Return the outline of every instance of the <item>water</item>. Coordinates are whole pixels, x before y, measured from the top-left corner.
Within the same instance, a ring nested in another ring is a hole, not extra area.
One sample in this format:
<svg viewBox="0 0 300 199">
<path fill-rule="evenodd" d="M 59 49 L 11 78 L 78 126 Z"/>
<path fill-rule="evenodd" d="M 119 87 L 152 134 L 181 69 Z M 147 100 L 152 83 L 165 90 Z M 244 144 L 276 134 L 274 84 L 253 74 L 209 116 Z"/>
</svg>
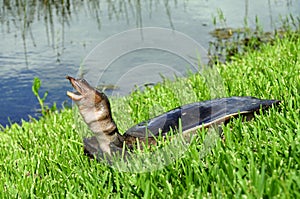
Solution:
<svg viewBox="0 0 300 199">
<path fill-rule="evenodd" d="M 208 33 L 218 27 L 225 27 L 239 28 L 244 26 L 246 20 L 248 26 L 254 28 L 256 24 L 255 16 L 258 17 L 260 24 L 266 32 L 280 27 L 280 18 L 291 14 L 295 17 L 299 16 L 300 6 L 299 0 L 282 0 L 270 1 L 264 0 L 246 1 L 226 0 L 222 1 L 210 0 L 170 1 L 166 0 L 148 1 L 124 1 L 120 0 L 112 1 L 83 1 L 77 0 L 67 1 L 63 4 L 49 5 L 39 1 L 30 0 L 24 1 L 2 1 L 0 15 L 1 26 L 0 41 L 0 86 L 1 90 L 0 105 L 0 124 L 4 126 L 15 122 L 20 123 L 21 119 L 28 120 L 28 115 L 38 117 L 39 104 L 31 90 L 33 78 L 38 77 L 42 80 L 41 95 L 45 92 L 49 92 L 46 102 L 50 105 L 56 102 L 59 108 L 66 104 L 71 104 L 65 93 L 71 88 L 64 76 L 69 75 L 76 76 L 89 73 L 86 69 L 80 70 L 80 65 L 87 64 L 86 57 L 99 43 L 107 41 L 112 36 L 135 28 L 148 27 L 157 27 L 174 30 L 184 34 L 193 39 L 207 49 L 212 38 Z M 102 68 L 105 73 L 97 83 L 106 84 L 118 84 L 120 90 L 108 92 L 108 94 L 126 94 L 132 90 L 134 84 L 153 83 L 160 80 L 160 73 L 166 76 L 173 74 L 182 75 L 188 65 L 187 60 L 181 59 L 172 53 L 155 49 L 144 49 L 137 51 L 132 51 L 111 62 L 107 71 Z M 111 43 L 99 56 L 105 58 L 121 46 L 119 43 Z M 213 23 L 213 17 L 219 18 L 221 10 L 227 21 L 218 20 L 216 27 Z M 149 77 L 143 76 L 147 67 L 151 63 L 150 70 L 146 72 Z M 201 56 L 205 57 L 203 50 Z"/>
</svg>

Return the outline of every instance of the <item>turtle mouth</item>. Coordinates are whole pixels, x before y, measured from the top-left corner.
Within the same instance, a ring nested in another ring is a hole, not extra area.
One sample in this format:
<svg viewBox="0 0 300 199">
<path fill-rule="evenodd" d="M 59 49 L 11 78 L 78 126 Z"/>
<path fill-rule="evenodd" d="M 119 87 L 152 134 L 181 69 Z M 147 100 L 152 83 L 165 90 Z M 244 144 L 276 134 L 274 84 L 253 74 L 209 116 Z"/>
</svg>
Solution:
<svg viewBox="0 0 300 199">
<path fill-rule="evenodd" d="M 85 81 L 81 79 L 76 79 L 70 76 L 66 76 L 66 79 L 68 79 L 73 87 L 76 91 L 77 92 L 73 92 L 67 91 L 67 96 L 71 98 L 72 100 L 77 101 L 81 100 L 87 93 L 88 91 L 89 86 L 86 81 Z"/>
</svg>

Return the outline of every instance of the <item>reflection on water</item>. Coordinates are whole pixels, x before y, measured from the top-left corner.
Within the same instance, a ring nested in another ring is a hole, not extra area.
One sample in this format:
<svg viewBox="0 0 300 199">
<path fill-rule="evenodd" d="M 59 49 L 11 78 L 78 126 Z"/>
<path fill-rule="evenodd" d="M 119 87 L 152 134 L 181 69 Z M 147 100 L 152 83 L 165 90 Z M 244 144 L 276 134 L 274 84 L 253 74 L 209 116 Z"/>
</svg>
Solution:
<svg viewBox="0 0 300 199">
<path fill-rule="evenodd" d="M 45 28 L 47 36 L 47 42 L 53 44 L 50 46 L 54 47 L 55 45 L 54 41 L 55 35 L 53 16 L 57 17 L 61 23 L 63 29 L 64 29 L 64 25 L 68 23 L 71 14 L 70 1 L 41 1 L 31 0 L 27 1 L 9 0 L 4 0 L 3 3 L 1 13 L 1 21 L 2 29 L 7 30 L 8 33 L 13 30 L 17 30 L 16 35 L 20 34 L 23 41 L 23 46 L 26 63 L 28 65 L 27 50 L 27 40 L 29 39 L 33 46 L 35 47 L 36 43 L 34 35 L 31 26 L 36 21 L 43 21 Z"/>
<path fill-rule="evenodd" d="M 261 26 L 267 30 L 278 28 L 280 16 L 285 16 L 291 13 L 295 16 L 299 16 L 300 6 L 299 0 L 279 0 L 275 1 L 267 0 L 240 1 L 232 0 L 225 0 L 221 2 L 216 0 L 181 1 L 159 0 L 109 0 L 105 1 L 93 0 L 86 1 L 78 0 L 50 0 L 46 1 L 32 0 L 1 0 L 0 5 L 0 20 L 1 26 L 0 39 L 0 85 L 1 89 L 0 108 L 0 124 L 4 125 L 8 124 L 8 117 L 14 122 L 20 122 L 21 118 L 28 119 L 27 115 L 35 116 L 39 105 L 31 91 L 31 85 L 34 77 L 38 76 L 42 81 L 41 93 L 49 91 L 47 102 L 51 105 L 54 101 L 59 105 L 66 101 L 70 102 L 64 94 L 69 88 L 68 82 L 64 78 L 65 74 L 76 76 L 83 60 L 97 44 L 114 35 L 127 30 L 139 27 L 158 27 L 172 29 L 184 33 L 208 49 L 209 42 L 212 38 L 208 33 L 217 27 L 224 28 L 220 22 L 217 10 L 221 10 L 226 18 L 226 26 L 236 28 L 246 25 L 254 28 L 256 15 L 260 20 Z M 145 51 L 146 55 L 132 54 L 115 61 L 111 66 L 112 70 L 106 77 L 104 84 L 110 84 L 111 76 L 120 72 L 120 67 L 127 66 L 136 66 L 135 63 L 147 64 L 152 62 L 165 63 L 163 59 L 167 60 L 168 65 L 175 65 L 181 62 L 163 53 Z M 216 25 L 212 24 L 214 17 L 218 19 Z"/>
<path fill-rule="evenodd" d="M 3 0 L 1 7 L 2 7 L 0 14 L 2 31 L 6 31 L 8 33 L 12 33 L 12 30 L 18 30 L 13 34 L 20 34 L 23 41 L 23 46 L 26 64 L 28 64 L 27 51 L 27 42 L 31 42 L 34 47 L 36 46 L 35 36 L 32 29 L 33 24 L 37 22 L 39 23 L 43 23 L 46 34 L 47 43 L 54 49 L 59 49 L 57 56 L 63 53 L 65 37 L 65 25 L 69 26 L 74 17 L 81 17 L 82 12 L 83 12 L 93 19 L 97 25 L 97 29 L 100 30 L 102 22 L 101 17 L 102 12 L 101 7 L 102 3 L 98 0 L 82 1 L 83 0 L 49 1 L 25 0 L 21 1 L 17 0 Z M 129 0 L 116 0 L 114 1 L 107 1 L 105 4 L 108 13 L 108 17 L 110 20 L 115 19 L 125 18 L 127 22 L 134 16 L 136 23 L 136 27 L 142 27 L 142 9 L 140 0 L 131 1 Z M 168 0 L 164 0 L 164 4 L 169 21 L 172 27 L 170 6 Z M 149 14 L 150 16 L 152 13 L 153 1 L 145 1 L 144 4 L 148 4 Z M 58 25 L 61 26 L 61 35 L 57 34 L 56 29 Z M 59 44 L 57 37 L 61 36 Z"/>
</svg>

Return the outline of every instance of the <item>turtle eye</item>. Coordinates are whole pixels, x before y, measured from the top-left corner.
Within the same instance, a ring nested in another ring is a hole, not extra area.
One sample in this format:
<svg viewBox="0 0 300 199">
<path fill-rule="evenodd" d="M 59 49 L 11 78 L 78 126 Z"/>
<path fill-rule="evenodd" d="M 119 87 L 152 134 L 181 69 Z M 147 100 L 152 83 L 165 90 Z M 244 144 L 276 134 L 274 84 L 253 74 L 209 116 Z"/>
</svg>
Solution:
<svg viewBox="0 0 300 199">
<path fill-rule="evenodd" d="M 87 84 L 87 81 L 84 79 L 80 79 L 80 82 L 86 84 Z"/>
</svg>

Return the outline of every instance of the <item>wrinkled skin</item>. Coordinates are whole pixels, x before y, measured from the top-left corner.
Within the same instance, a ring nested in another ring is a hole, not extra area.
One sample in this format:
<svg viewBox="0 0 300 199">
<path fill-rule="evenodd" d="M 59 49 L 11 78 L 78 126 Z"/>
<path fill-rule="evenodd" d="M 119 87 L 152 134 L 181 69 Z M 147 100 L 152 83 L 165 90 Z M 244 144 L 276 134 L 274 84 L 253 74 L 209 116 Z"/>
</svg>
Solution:
<svg viewBox="0 0 300 199">
<path fill-rule="evenodd" d="M 72 85 L 76 89 L 76 93 L 71 92 L 67 91 L 67 95 L 75 102 L 79 109 L 79 111 L 85 122 L 89 127 L 94 134 L 99 144 L 99 148 L 105 153 L 111 155 L 111 148 L 110 144 L 114 143 L 114 145 L 118 145 L 118 147 L 122 147 L 122 143 L 118 139 L 119 134 L 118 129 L 116 125 L 111 116 L 111 112 L 110 105 L 109 101 L 105 94 L 98 91 L 92 87 L 83 79 L 75 79 L 71 77 L 67 76 Z"/>
</svg>

